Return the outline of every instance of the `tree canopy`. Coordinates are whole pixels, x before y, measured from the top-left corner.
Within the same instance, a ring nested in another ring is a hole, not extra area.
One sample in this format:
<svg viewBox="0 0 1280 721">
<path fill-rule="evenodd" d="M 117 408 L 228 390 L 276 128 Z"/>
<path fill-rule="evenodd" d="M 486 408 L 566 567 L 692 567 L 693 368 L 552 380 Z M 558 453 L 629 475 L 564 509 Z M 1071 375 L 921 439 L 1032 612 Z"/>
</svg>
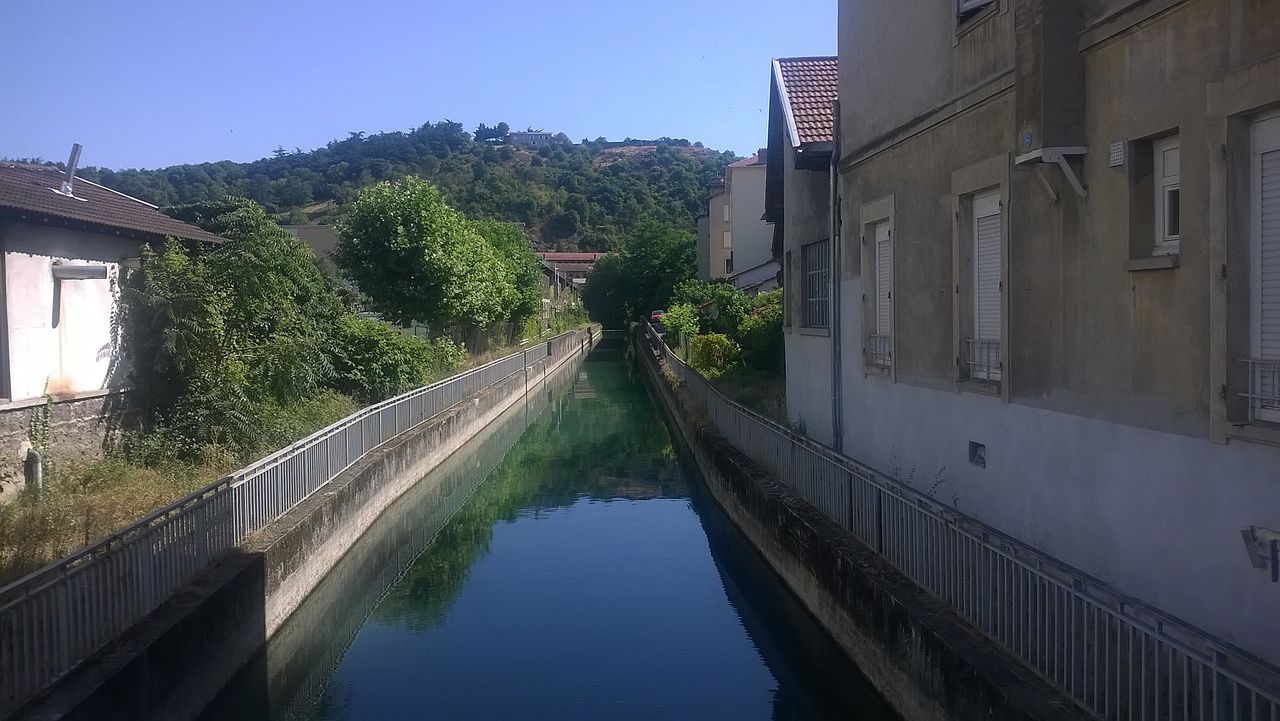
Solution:
<svg viewBox="0 0 1280 721">
<path fill-rule="evenodd" d="M 537 293 L 537 274 L 530 266 L 532 254 L 518 229 L 507 229 L 496 223 L 473 223 L 449 206 L 432 184 L 412 176 L 395 182 L 382 182 L 364 189 L 338 224 L 338 264 L 384 316 L 399 322 L 419 321 L 437 330 L 457 326 L 484 327 L 500 321 L 519 321 L 536 311 L 532 294 Z M 529 285 L 518 288 L 518 280 Z"/>
<path fill-rule="evenodd" d="M 693 234 L 651 220 L 638 223 L 622 241 L 617 251 L 600 259 L 595 265 L 583 290 L 583 300 L 592 318 L 609 327 L 618 327 L 640 314 L 663 308 L 668 304 L 677 285 L 693 276 L 695 267 L 695 243 Z"/>
<path fill-rule="evenodd" d="M 634 224 L 645 218 L 692 231 L 710 181 L 720 176 L 734 155 L 712 151 L 683 139 L 628 140 L 612 143 L 601 139 L 570 145 L 568 139 L 536 150 L 506 145 L 507 124 L 480 125 L 474 137 L 458 123 L 446 120 L 408 130 L 368 134 L 356 131 L 313 151 L 289 151 L 279 145 L 266 158 L 246 163 L 226 161 L 172 166 L 156 170 L 80 168 L 81 177 L 161 206 L 217 200 L 232 194 L 252 199 L 286 222 L 328 222 L 338 217 L 364 186 L 414 175 L 432 182 L 451 206 L 467 215 L 523 224 L 540 248 L 607 250 L 617 243 Z"/>
</svg>

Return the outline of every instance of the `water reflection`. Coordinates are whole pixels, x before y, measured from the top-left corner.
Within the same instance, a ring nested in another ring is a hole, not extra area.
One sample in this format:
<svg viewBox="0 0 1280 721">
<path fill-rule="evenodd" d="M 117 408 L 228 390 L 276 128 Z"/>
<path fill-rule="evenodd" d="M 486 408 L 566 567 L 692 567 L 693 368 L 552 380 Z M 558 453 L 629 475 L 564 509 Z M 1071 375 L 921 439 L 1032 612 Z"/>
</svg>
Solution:
<svg viewBox="0 0 1280 721">
<path fill-rule="evenodd" d="M 389 512 L 206 714 L 207 719 L 348 719 L 437 718 L 443 719 L 888 718 L 878 699 L 715 508 L 689 481 L 647 396 L 619 359 L 608 350 L 596 352 L 567 387 L 554 388 L 511 412 L 473 447 L 437 470 Z"/>
</svg>

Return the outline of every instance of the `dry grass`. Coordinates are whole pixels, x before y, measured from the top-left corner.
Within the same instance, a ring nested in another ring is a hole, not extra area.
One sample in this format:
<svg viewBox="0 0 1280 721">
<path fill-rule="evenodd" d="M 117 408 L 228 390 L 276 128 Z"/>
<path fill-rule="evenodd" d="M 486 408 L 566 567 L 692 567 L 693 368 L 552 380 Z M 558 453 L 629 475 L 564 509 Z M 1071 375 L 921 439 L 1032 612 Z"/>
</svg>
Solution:
<svg viewBox="0 0 1280 721">
<path fill-rule="evenodd" d="M 215 480 L 234 468 L 172 463 L 162 467 L 139 466 L 113 457 L 102 459 L 51 464 L 46 469 L 44 486 L 39 493 L 27 490 L 12 502 L 0 507 L 0 583 L 6 583 L 109 535 L 142 517 Z"/>
</svg>

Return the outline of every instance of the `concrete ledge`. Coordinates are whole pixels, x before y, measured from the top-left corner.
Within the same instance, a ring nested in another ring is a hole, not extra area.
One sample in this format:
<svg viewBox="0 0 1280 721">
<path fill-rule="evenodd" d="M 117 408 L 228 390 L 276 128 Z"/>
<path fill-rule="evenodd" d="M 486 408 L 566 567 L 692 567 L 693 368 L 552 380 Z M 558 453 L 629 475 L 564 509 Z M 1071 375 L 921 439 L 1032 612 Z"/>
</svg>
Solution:
<svg viewBox="0 0 1280 721">
<path fill-rule="evenodd" d="M 1091 718 L 1067 699 L 997 647 L 835 523 L 790 492 L 786 486 L 771 478 L 709 425 L 698 403 L 677 385 L 648 354 L 638 354 L 656 401 L 673 435 L 700 470 L 711 496 L 903 719 L 914 721 L 959 719 L 1068 721 Z"/>
<path fill-rule="evenodd" d="M 214 566 L 136 626 L 11 718 L 27 720 L 66 719 L 102 721 L 194 718 L 285 621 L 385 509 L 420 480 L 423 476 L 549 378 L 576 367 L 585 354 L 573 353 L 548 366 L 541 360 L 426 421 L 417 428 L 372 453 Z"/>
</svg>

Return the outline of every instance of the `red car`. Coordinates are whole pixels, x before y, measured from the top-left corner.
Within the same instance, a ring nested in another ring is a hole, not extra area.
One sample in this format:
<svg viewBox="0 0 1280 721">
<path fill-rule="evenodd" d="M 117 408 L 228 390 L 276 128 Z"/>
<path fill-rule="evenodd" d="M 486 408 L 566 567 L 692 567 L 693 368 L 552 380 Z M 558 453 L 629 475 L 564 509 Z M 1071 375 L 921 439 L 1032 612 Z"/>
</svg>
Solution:
<svg viewBox="0 0 1280 721">
<path fill-rule="evenodd" d="M 665 310 L 655 310 L 651 312 L 650 319 L 651 322 L 660 322 L 665 313 Z"/>
</svg>

